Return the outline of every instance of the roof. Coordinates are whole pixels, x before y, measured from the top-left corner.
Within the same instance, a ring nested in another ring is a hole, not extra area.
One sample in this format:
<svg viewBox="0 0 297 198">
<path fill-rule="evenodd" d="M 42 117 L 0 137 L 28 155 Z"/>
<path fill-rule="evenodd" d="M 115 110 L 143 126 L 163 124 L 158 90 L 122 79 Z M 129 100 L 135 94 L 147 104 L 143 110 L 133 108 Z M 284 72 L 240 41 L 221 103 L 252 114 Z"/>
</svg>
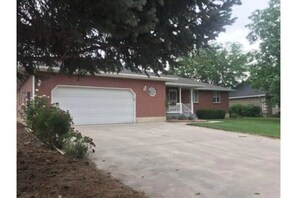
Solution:
<svg viewBox="0 0 297 198">
<path fill-rule="evenodd" d="M 173 81 L 168 81 L 165 83 L 167 87 L 168 86 L 176 86 L 187 87 L 191 87 L 195 89 L 196 90 L 205 90 L 222 91 L 233 91 L 235 90 L 225 87 L 223 87 L 210 84 L 201 82 L 191 79 L 184 78 L 176 76 L 174 76 L 178 79 Z"/>
<path fill-rule="evenodd" d="M 110 77 L 123 78 L 136 79 L 149 80 L 162 81 L 177 80 L 177 78 L 173 76 L 164 76 L 166 75 L 157 76 L 156 74 L 149 72 L 148 71 L 149 76 L 147 76 L 147 74 L 143 72 L 134 72 L 127 70 L 122 70 L 122 71 L 118 73 L 114 72 L 107 72 L 101 71 L 100 73 L 96 73 L 95 76 Z M 38 71 L 43 72 L 50 72 L 46 66 L 39 66 L 38 69 Z M 52 68 L 52 72 L 57 73 L 59 72 L 59 68 Z"/>
<path fill-rule="evenodd" d="M 179 77 L 178 76 L 161 74 L 159 76 L 152 72 L 147 72 L 149 76 L 144 72 L 134 72 L 125 69 L 118 73 L 116 73 L 108 72 L 110 73 L 102 72 L 98 74 L 94 74 L 97 76 L 110 77 L 124 78 L 137 79 L 150 80 L 161 81 L 165 81 L 165 85 L 168 86 L 188 87 L 197 90 L 203 90 L 224 91 L 235 91 L 233 90 L 225 87 L 217 86 L 205 83 L 190 79 Z M 46 72 L 48 71 L 46 67 L 39 67 L 39 71 L 43 71 Z M 55 72 L 59 72 L 58 68 L 56 68 L 52 70 Z"/>
<path fill-rule="evenodd" d="M 247 98 L 256 97 L 261 97 L 266 95 L 266 92 L 264 90 L 258 89 L 251 89 L 253 88 L 249 85 L 245 84 L 241 84 L 234 89 L 237 90 L 229 94 L 229 99 Z"/>
<path fill-rule="evenodd" d="M 170 75 L 160 74 L 160 78 L 167 78 L 166 82 L 166 86 L 173 86 L 186 87 L 193 88 L 196 90 L 205 90 L 224 91 L 235 91 L 235 90 L 228 88 L 205 83 L 201 82 L 191 79 L 181 77 L 173 75 Z M 123 70 L 119 73 L 122 74 L 135 74 L 135 71 L 134 73 L 129 70 Z M 157 77 L 156 74 L 152 73 L 153 72 L 149 72 L 147 73 L 151 76 L 149 77 Z M 147 76 L 144 72 L 140 73 L 137 73 L 136 74 L 142 75 Z"/>
</svg>

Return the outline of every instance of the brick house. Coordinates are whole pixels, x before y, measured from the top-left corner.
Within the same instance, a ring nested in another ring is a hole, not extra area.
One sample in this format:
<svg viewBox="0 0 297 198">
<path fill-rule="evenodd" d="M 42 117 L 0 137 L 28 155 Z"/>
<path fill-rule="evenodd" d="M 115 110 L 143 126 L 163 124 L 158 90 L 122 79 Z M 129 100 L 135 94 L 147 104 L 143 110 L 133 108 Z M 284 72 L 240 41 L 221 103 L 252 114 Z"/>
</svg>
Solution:
<svg viewBox="0 0 297 198">
<path fill-rule="evenodd" d="M 33 96 L 47 96 L 52 103 L 58 103 L 59 107 L 70 112 L 72 116 L 75 125 L 94 124 L 126 123 L 166 121 L 166 114 L 175 113 L 189 115 L 195 113 L 197 109 L 224 109 L 228 114 L 229 105 L 228 94 L 231 89 L 212 85 L 191 80 L 175 76 L 167 76 L 163 75 L 159 76 L 152 75 L 149 77 L 143 73 L 135 73 L 128 71 L 123 71 L 118 74 L 110 73 L 104 73 L 93 76 L 87 76 L 79 78 L 76 76 L 69 77 L 57 72 L 48 72 L 44 69 L 40 69 L 36 75 L 28 76 L 28 78 L 19 85 L 17 92 L 17 107 L 19 111 L 22 105 L 25 101 Z"/>
</svg>

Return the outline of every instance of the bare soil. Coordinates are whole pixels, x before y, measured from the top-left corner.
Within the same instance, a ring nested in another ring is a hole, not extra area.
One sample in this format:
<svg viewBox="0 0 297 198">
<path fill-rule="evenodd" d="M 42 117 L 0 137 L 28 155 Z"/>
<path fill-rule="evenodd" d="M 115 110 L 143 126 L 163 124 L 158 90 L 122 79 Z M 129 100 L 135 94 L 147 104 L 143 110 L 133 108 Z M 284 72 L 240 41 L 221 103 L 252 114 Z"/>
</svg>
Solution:
<svg viewBox="0 0 297 198">
<path fill-rule="evenodd" d="M 146 197 L 144 193 L 136 191 L 124 185 L 109 174 L 97 169 L 95 165 L 87 159 L 83 160 L 78 160 L 70 157 L 64 156 L 55 150 L 52 150 L 42 143 L 32 134 L 24 129 L 23 125 L 17 122 L 17 197 L 55 197 L 59 198 L 70 197 L 105 197 L 109 198 L 113 197 L 142 198 Z"/>
</svg>

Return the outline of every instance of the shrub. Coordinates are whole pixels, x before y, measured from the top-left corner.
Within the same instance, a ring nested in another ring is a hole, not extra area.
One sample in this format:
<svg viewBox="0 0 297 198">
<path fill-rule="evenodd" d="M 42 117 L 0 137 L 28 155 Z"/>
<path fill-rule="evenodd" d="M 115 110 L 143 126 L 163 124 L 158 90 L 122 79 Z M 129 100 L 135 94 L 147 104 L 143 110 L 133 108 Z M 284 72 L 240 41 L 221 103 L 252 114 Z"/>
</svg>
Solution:
<svg viewBox="0 0 297 198">
<path fill-rule="evenodd" d="M 173 114 L 167 114 L 166 119 L 168 120 L 177 119 L 177 115 Z"/>
<path fill-rule="evenodd" d="M 238 118 L 243 117 L 238 115 L 239 114 L 234 113 L 230 113 L 230 118 Z"/>
<path fill-rule="evenodd" d="M 202 110 L 198 110 L 197 109 L 196 114 L 199 119 L 224 119 L 225 117 L 225 112 L 226 111 L 222 110 L 217 109 L 219 110 L 205 109 L 200 109 Z"/>
<path fill-rule="evenodd" d="M 187 118 L 190 120 L 195 120 L 196 118 L 197 117 L 193 114 L 194 115 L 191 115 Z"/>
<path fill-rule="evenodd" d="M 280 118 L 280 112 L 277 112 L 277 113 L 273 115 L 273 117 Z"/>
<path fill-rule="evenodd" d="M 71 126 L 72 122 L 72 119 L 69 113 L 53 105 L 50 105 L 45 97 L 39 98 L 37 97 L 33 100 L 29 101 L 24 111 L 25 113 L 25 121 L 27 125 L 39 139 L 47 143 L 52 147 L 56 147 L 60 149 L 63 147 L 64 137 L 68 132 L 72 130 Z"/>
<path fill-rule="evenodd" d="M 183 114 L 179 114 L 177 118 L 179 119 L 177 120 L 187 120 L 189 118 L 187 116 Z"/>
<path fill-rule="evenodd" d="M 238 104 L 231 106 L 229 111 L 231 116 L 232 113 L 233 114 L 237 114 L 238 116 L 253 117 L 260 117 L 261 115 L 261 108 L 257 106 L 253 105 L 245 105 Z"/>
<path fill-rule="evenodd" d="M 78 142 L 72 142 L 67 144 L 65 148 L 65 154 L 79 159 L 82 159 L 86 157 L 88 149 L 88 146 L 80 141 L 76 141 Z"/>
<path fill-rule="evenodd" d="M 66 149 L 71 153 L 77 153 L 73 155 L 79 158 L 86 155 L 88 149 L 95 145 L 89 137 L 84 137 L 77 131 L 72 128 L 73 121 L 68 111 L 64 111 L 53 104 L 49 104 L 47 98 L 43 97 L 35 97 L 34 100 L 28 101 L 23 110 L 22 115 L 26 124 L 27 128 L 31 129 L 33 133 L 37 136 L 37 138 L 46 143 L 52 148 Z M 76 141 L 69 141 L 74 139 Z"/>
<path fill-rule="evenodd" d="M 69 133 L 71 138 L 66 139 L 68 140 L 65 146 L 65 154 L 71 156 L 81 159 L 85 158 L 87 156 L 89 149 L 93 151 L 94 153 L 94 149 L 92 149 L 92 146 L 96 146 L 95 145 L 90 137 L 82 136 L 80 132 L 76 131 L 71 131 L 73 132 Z"/>
</svg>

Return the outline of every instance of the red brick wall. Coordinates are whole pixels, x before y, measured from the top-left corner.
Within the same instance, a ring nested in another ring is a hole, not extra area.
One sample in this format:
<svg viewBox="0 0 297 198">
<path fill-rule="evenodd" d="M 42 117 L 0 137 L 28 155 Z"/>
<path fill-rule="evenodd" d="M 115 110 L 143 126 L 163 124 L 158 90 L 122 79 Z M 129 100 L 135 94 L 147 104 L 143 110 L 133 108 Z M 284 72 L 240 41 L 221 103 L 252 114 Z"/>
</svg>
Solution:
<svg viewBox="0 0 297 198">
<path fill-rule="evenodd" d="M 30 97 L 32 97 L 32 76 L 30 76 L 22 85 L 20 89 L 17 92 L 17 110 L 19 111 L 21 109 L 21 105 L 26 102 L 25 101 L 25 100 L 27 96 L 27 92 L 30 92 Z"/>
<path fill-rule="evenodd" d="M 60 74 L 39 73 L 44 79 L 42 82 L 40 87 L 38 87 L 39 91 L 35 94 L 42 96 L 42 95 L 51 96 L 51 91 L 58 85 L 65 85 L 88 86 L 108 87 L 125 88 L 131 88 L 135 92 L 136 96 L 136 117 L 156 117 L 165 116 L 166 112 L 165 99 L 165 81 L 155 81 L 145 80 L 129 79 L 106 77 L 88 76 L 78 79 L 76 76 L 70 77 Z M 153 97 L 148 95 L 147 91 L 142 91 L 145 85 L 147 88 L 152 87 L 156 88 L 157 94 Z"/>
<path fill-rule="evenodd" d="M 220 92 L 220 103 L 213 103 L 212 101 L 213 91 L 199 91 L 199 103 L 194 103 L 194 112 L 199 109 L 221 109 L 225 110 L 226 113 L 229 112 L 229 101 L 228 92 Z"/>
<path fill-rule="evenodd" d="M 182 90 L 182 103 L 190 103 L 191 102 L 190 95 L 190 90 Z"/>
</svg>

